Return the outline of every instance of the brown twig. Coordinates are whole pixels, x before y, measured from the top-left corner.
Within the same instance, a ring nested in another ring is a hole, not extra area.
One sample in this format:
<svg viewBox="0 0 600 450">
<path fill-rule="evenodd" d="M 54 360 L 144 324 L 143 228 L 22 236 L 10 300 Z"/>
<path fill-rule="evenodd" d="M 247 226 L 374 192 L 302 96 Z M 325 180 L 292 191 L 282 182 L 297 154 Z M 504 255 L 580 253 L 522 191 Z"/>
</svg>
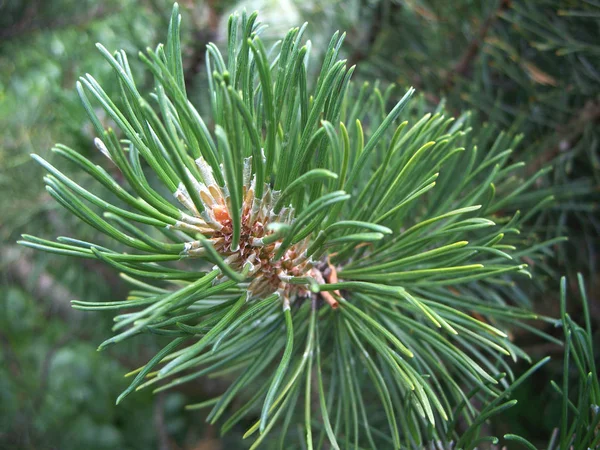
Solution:
<svg viewBox="0 0 600 450">
<path fill-rule="evenodd" d="M 332 272 L 328 266 L 334 267 L 327 263 L 325 270 L 315 268 L 311 269 L 309 274 L 318 284 L 322 285 L 331 283 L 331 274 L 335 272 L 335 267 Z M 318 293 L 324 301 L 325 301 L 330 305 L 332 309 L 338 309 L 339 303 L 331 293 L 327 291 L 322 291 Z M 335 293 L 340 296 L 339 291 L 336 290 Z M 337 272 L 334 276 L 337 281 Z"/>
<path fill-rule="evenodd" d="M 473 62 L 479 53 L 482 44 L 491 27 L 496 21 L 504 10 L 508 9 L 510 5 L 510 0 L 502 0 L 497 8 L 485 21 L 481 26 L 476 36 L 470 42 L 462 56 L 451 71 L 447 75 L 446 81 L 444 84 L 448 90 L 453 86 L 457 76 L 466 76 L 469 72 Z"/>
<path fill-rule="evenodd" d="M 371 52 L 371 49 L 377 40 L 377 38 L 383 27 L 383 2 L 380 2 L 374 14 L 374 17 L 365 38 L 361 39 L 359 43 L 354 45 L 354 49 L 348 58 L 346 66 L 351 67 L 356 65 L 367 58 Z"/>
<path fill-rule="evenodd" d="M 195 29 L 193 33 L 193 39 L 189 47 L 190 51 L 185 58 L 184 80 L 187 88 L 192 90 L 195 77 L 204 68 L 206 49 L 207 44 L 216 39 L 219 26 L 219 16 L 217 12 L 215 0 L 209 0 L 205 3 L 205 7 L 201 14 L 193 14 L 194 23 Z M 189 7 L 194 7 L 191 1 Z"/>
<path fill-rule="evenodd" d="M 13 348 L 9 338 L 4 333 L 0 333 L 0 342 L 4 355 L 5 365 L 9 370 L 14 379 L 18 379 L 21 375 L 22 371 L 20 363 L 16 353 Z"/>
<path fill-rule="evenodd" d="M 61 284 L 51 275 L 45 272 L 38 273 L 32 263 L 27 257 L 27 253 L 23 250 L 12 247 L 6 247 L 0 254 L 0 261 L 6 274 L 37 297 L 47 299 L 52 308 L 54 308 L 60 316 L 67 318 L 72 318 L 76 315 L 81 314 L 80 311 L 71 309 L 69 301 L 75 297 L 72 293 Z M 32 279 L 36 282 L 31 286 Z"/>
<path fill-rule="evenodd" d="M 588 100 L 581 109 L 578 114 L 572 117 L 565 125 L 561 126 L 557 129 L 557 136 L 551 136 L 556 143 L 540 153 L 528 166 L 529 173 L 532 174 L 536 172 L 558 156 L 563 151 L 565 151 L 573 147 L 581 137 L 586 129 L 591 124 L 598 124 L 600 121 L 600 100 Z"/>
<path fill-rule="evenodd" d="M 156 396 L 154 403 L 153 418 L 154 426 L 156 430 L 158 439 L 158 450 L 170 450 L 171 446 L 168 432 L 166 428 L 165 420 L 164 416 L 164 412 L 165 396 L 163 391 Z"/>
</svg>

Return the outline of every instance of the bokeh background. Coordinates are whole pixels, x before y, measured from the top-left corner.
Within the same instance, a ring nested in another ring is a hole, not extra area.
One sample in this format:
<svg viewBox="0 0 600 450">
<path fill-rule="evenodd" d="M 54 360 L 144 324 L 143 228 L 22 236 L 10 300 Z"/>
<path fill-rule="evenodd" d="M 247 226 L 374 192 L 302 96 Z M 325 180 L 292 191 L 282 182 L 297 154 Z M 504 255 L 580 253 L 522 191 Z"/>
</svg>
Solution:
<svg viewBox="0 0 600 450">
<path fill-rule="evenodd" d="M 94 301 L 122 299 L 127 293 L 119 274 L 99 263 L 35 253 L 15 245 L 20 235 L 91 237 L 95 231 L 61 209 L 43 190 L 43 172 L 28 155 L 35 151 L 56 164 L 48 150 L 59 141 L 97 160 L 92 131 L 77 97 L 74 84 L 79 76 L 89 72 L 111 93 L 117 80 L 93 44 L 100 41 L 109 49 L 125 48 L 132 60 L 137 52 L 164 40 L 172 2 L 168 0 L 0 0 L 0 331 L 0 449 L 242 449 L 241 429 L 224 438 L 204 423 L 203 412 L 185 411 L 183 405 L 214 397 L 226 381 L 211 378 L 156 396 L 141 391 L 116 408 L 115 399 L 129 382 L 122 375 L 144 364 L 162 344 L 159 338 L 144 337 L 98 353 L 95 346 L 111 334 L 110 314 L 78 312 L 68 306 L 71 299 Z M 547 163 L 555 167 L 548 181 L 558 187 L 558 206 L 543 212 L 539 219 L 541 234 L 570 236 L 570 243 L 557 249 L 552 264 L 539 270 L 540 280 L 522 291 L 533 308 L 543 314 L 557 317 L 559 275 L 585 274 L 594 330 L 600 321 L 600 304 L 597 298 L 598 200 L 600 173 L 600 2 L 589 0 L 452 0 L 359 0 L 337 1 L 286 0 L 182 0 L 185 78 L 192 101 L 205 112 L 205 45 L 211 41 L 223 46 L 228 14 L 237 9 L 260 10 L 259 19 L 270 24 L 266 36 L 274 40 L 289 28 L 308 21 L 313 56 L 319 56 L 335 29 L 348 32 L 343 53 L 349 64 L 358 64 L 354 79 L 387 85 L 414 86 L 432 107 L 444 100 L 453 112 L 472 109 L 485 121 L 526 134 L 517 158 L 527 161 L 533 171 Z M 551 354 L 553 361 L 516 391 L 518 405 L 489 424 L 490 433 L 519 433 L 543 447 L 560 419 L 560 404 L 548 381 L 562 379 L 562 346 L 530 333 L 514 333 L 513 337 L 536 360 Z M 151 81 L 140 64 L 134 65 L 141 85 L 150 91 Z M 569 305 L 573 317 L 581 318 L 581 304 L 574 300 Z M 84 176 L 73 174 L 84 185 L 89 182 Z M 515 366 L 515 372 L 526 370 L 526 364 Z M 558 337 L 557 330 L 540 329 Z"/>
</svg>

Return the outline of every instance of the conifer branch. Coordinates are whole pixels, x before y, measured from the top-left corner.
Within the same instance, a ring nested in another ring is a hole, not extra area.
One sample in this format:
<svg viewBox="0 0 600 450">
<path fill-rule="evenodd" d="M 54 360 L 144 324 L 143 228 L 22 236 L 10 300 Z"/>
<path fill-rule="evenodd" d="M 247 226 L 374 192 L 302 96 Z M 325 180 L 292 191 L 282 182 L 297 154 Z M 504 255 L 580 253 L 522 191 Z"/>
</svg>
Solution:
<svg viewBox="0 0 600 450">
<path fill-rule="evenodd" d="M 219 397 L 190 408 L 212 407 L 207 419 L 211 424 L 224 419 L 235 399 L 243 403 L 222 426 L 225 431 L 256 411 L 259 419 L 246 433 L 257 447 L 277 429 L 284 443 L 291 422 L 304 427 L 307 443 L 328 440 L 333 448 L 360 448 L 375 442 L 392 448 L 418 447 L 428 442 L 477 442 L 481 422 L 515 404 L 509 397 L 513 379 L 508 361 L 529 357 L 509 339 L 507 331 L 517 322 L 538 317 L 512 298 L 516 296 L 515 280 L 531 278 L 529 265 L 548 259 L 560 238 L 540 241 L 528 221 L 554 200 L 551 189 L 535 189 L 535 182 L 550 170 L 544 167 L 529 177 L 523 164 L 511 159 L 523 136 L 480 125 L 469 112 L 451 118 L 441 106 L 423 116 L 423 99 L 412 99 L 412 87 L 395 102 L 396 90 L 355 86 L 351 80 L 354 69 L 339 57 L 345 34 L 333 34 L 314 84 L 308 80 L 309 45 L 303 43 L 305 27 L 291 29 L 274 50 L 266 51 L 256 13 L 231 16 L 228 25 L 229 46 L 223 54 L 214 44 L 207 45 L 210 115 L 203 118 L 187 97 L 179 34 L 181 17 L 175 4 L 166 43 L 140 53 L 140 60 L 156 81 L 151 94 L 140 92 L 126 53 L 97 46 L 119 82 L 119 95 L 109 93 L 88 73 L 76 87 L 96 132 L 95 146 L 122 175 L 120 182 L 76 151 L 59 144 L 52 150 L 104 186 L 103 194 L 84 187 L 39 155 L 33 157 L 48 173 L 45 178 L 47 192 L 68 211 L 115 242 L 113 248 L 65 236 L 53 241 L 24 234 L 20 244 L 60 255 L 97 260 L 119 270 L 134 288 L 127 300 L 106 302 L 73 301 L 74 308 L 90 311 L 115 311 L 114 335 L 99 345 L 101 349 L 149 332 L 171 339 L 144 367 L 140 367 L 118 403 L 136 390 L 152 387 L 156 393 L 210 375 L 232 374 L 232 383 Z M 116 126 L 107 129 L 97 116 L 101 107 Z M 454 426 L 459 417 L 471 427 L 461 438 Z M 487 406 L 478 412 L 468 395 L 486 399 Z"/>
</svg>

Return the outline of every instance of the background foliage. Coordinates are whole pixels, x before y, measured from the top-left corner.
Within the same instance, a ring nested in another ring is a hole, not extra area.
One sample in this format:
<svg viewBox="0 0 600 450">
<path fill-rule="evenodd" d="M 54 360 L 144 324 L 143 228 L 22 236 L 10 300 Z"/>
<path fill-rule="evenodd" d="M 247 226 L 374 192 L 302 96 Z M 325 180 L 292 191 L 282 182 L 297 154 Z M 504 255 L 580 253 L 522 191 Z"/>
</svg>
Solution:
<svg viewBox="0 0 600 450">
<path fill-rule="evenodd" d="M 100 41 L 109 49 L 124 48 L 133 56 L 137 50 L 164 40 L 170 3 L 163 0 L 132 1 L 8 0 L 0 3 L 0 192 L 1 277 L 0 296 L 0 448 L 244 448 L 235 432 L 222 441 L 213 428 L 204 425 L 203 412 L 184 411 L 181 405 L 202 402 L 222 390 L 217 380 L 152 397 L 147 393 L 137 394 L 116 408 L 113 401 L 128 383 L 120 375 L 141 365 L 165 344 L 159 339 L 122 345 L 98 355 L 95 345 L 110 335 L 110 316 L 72 311 L 67 302 L 74 298 L 96 301 L 123 298 L 126 289 L 115 272 L 96 262 L 73 263 L 67 259 L 32 253 L 13 244 L 21 233 L 89 237 L 97 234 L 50 201 L 43 188 L 42 171 L 28 156 L 34 151 L 61 167 L 48 150 L 58 141 L 85 153 L 93 160 L 103 157 L 93 148 L 93 134 L 73 87 L 77 76 L 89 72 L 107 89 L 117 81 L 93 44 Z M 228 11 L 234 8 L 260 9 L 262 21 L 273 23 L 272 35 L 307 20 L 315 51 L 324 51 L 330 35 L 338 28 L 349 32 L 342 54 L 358 66 L 355 80 L 395 82 L 401 86 L 414 85 L 430 105 L 445 97 L 449 110 L 458 112 L 470 107 L 493 125 L 526 134 L 518 158 L 528 161 L 533 170 L 550 161 L 555 169 L 541 184 L 563 186 L 557 206 L 542 214 L 535 225 L 544 238 L 568 234 L 571 243 L 557 248 L 560 257 L 539 271 L 538 285 L 517 287 L 533 291 L 534 309 L 547 316 L 561 317 L 559 274 L 568 274 L 569 308 L 576 322 L 586 323 L 574 273 L 584 272 L 591 294 L 597 284 L 598 214 L 600 87 L 599 5 L 593 1 L 421 1 L 277 2 L 273 1 L 213 2 L 181 2 L 185 19 L 183 28 L 185 79 L 191 100 L 201 106 L 206 85 L 204 45 L 212 40 L 223 45 Z M 543 447 L 564 417 L 562 400 L 549 381 L 554 379 L 563 390 L 565 379 L 575 392 L 574 402 L 589 403 L 578 394 L 587 389 L 584 370 L 564 368 L 565 347 L 533 334 L 516 331 L 511 338 L 527 350 L 535 362 L 549 354 L 553 359 L 513 391 L 519 403 L 484 426 L 488 434 L 517 433 Z M 572 353 L 590 355 L 600 314 L 596 296 L 589 295 L 590 324 L 588 349 L 575 348 Z M 563 329 L 532 322 L 538 330 L 563 341 Z M 514 369 L 520 374 L 530 368 L 525 364 Z"/>
</svg>

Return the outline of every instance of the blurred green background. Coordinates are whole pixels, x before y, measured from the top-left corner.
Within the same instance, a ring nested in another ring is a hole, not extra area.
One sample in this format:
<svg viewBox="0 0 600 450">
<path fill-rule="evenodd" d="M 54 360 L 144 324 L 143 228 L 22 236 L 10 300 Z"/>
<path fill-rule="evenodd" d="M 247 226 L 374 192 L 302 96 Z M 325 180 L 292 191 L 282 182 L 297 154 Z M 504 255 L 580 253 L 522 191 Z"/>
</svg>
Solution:
<svg viewBox="0 0 600 450">
<path fill-rule="evenodd" d="M 110 92 L 116 90 L 115 77 L 93 44 L 100 41 L 109 49 L 125 48 L 133 61 L 138 51 L 164 40 L 171 4 L 168 0 L 0 0 L 0 317 L 0 449 L 206 449 L 244 448 L 239 431 L 221 440 L 216 429 L 204 425 L 202 412 L 185 411 L 183 405 L 213 397 L 227 381 L 210 379 L 156 396 L 144 391 L 115 408 L 114 401 L 128 383 L 122 375 L 144 364 L 161 345 L 160 339 L 141 338 L 98 354 L 95 346 L 111 334 L 109 314 L 75 312 L 68 304 L 71 299 L 94 301 L 123 299 L 127 291 L 117 272 L 98 263 L 30 252 L 14 244 L 22 232 L 50 238 L 59 235 L 86 238 L 96 233 L 50 200 L 43 187 L 43 172 L 28 156 L 34 151 L 56 164 L 48 150 L 59 141 L 99 161 L 93 143 L 93 133 L 74 90 L 77 77 L 89 72 Z M 600 3 L 593 1 L 543 0 L 535 1 L 354 0 L 325 2 L 289 0 L 206 1 L 182 0 L 185 77 L 191 99 L 202 113 L 205 104 L 204 47 L 211 40 L 223 45 L 228 14 L 236 9 L 260 10 L 259 19 L 270 24 L 267 35 L 273 38 L 308 20 L 313 56 L 320 55 L 332 32 L 340 28 L 348 33 L 343 53 L 350 64 L 358 64 L 355 80 L 415 87 L 433 106 L 444 98 L 453 112 L 471 108 L 496 126 L 519 129 L 527 137 L 519 155 L 535 169 L 546 163 L 556 166 L 548 182 L 565 188 L 559 192 L 559 206 L 538 219 L 543 233 L 569 235 L 570 241 L 533 292 L 534 309 L 556 318 L 558 311 L 558 274 L 585 273 L 589 289 L 590 306 L 595 327 L 600 319 L 600 304 L 594 294 L 597 283 L 598 216 L 600 89 Z M 554 360 L 516 393 L 520 405 L 491 422 L 490 433 L 518 433 L 544 445 L 560 417 L 559 405 L 548 381 L 561 378 L 562 348 L 534 336 L 515 334 L 515 338 L 535 360 L 549 354 Z M 136 65 L 141 86 L 151 90 L 151 79 Z M 71 172 L 79 183 L 89 183 L 85 176 Z M 579 302 L 572 302 L 574 317 L 579 317 Z"/>
</svg>

